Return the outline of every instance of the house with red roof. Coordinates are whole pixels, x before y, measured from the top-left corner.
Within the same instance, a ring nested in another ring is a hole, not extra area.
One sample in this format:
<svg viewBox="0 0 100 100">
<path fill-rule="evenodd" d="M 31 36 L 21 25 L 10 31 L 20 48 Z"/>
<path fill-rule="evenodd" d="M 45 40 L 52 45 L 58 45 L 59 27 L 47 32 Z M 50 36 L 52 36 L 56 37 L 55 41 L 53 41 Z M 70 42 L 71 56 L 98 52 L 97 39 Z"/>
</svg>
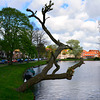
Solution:
<svg viewBox="0 0 100 100">
<path fill-rule="evenodd" d="M 85 59 L 90 58 L 100 57 L 100 51 L 98 50 L 88 50 L 90 51 L 83 50 L 82 55 L 81 53 L 81 57 Z"/>
</svg>

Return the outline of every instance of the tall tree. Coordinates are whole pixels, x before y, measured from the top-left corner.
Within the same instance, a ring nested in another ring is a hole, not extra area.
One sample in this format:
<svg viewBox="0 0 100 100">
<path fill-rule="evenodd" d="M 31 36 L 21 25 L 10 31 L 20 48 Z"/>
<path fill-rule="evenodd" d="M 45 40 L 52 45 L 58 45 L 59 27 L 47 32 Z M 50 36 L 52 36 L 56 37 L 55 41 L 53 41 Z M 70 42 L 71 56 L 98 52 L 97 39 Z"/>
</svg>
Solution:
<svg viewBox="0 0 100 100">
<path fill-rule="evenodd" d="M 21 45 L 23 45 L 23 41 L 22 43 L 23 39 L 25 42 L 26 38 L 27 40 L 29 39 L 28 36 L 28 30 L 31 30 L 33 28 L 29 21 L 28 17 L 24 14 L 17 10 L 13 8 L 7 7 L 9 8 L 3 8 L 0 12 L 0 32 L 3 37 L 2 42 L 2 49 L 6 51 L 5 52 L 9 54 L 10 62 L 11 65 L 12 63 L 12 61 L 13 51 L 18 48 L 23 49 L 22 47 L 26 47 Z"/>
<path fill-rule="evenodd" d="M 54 9 L 52 8 L 51 7 L 55 4 L 51 2 L 53 1 L 50 0 L 48 6 L 46 3 L 45 5 L 42 9 L 43 21 L 38 17 L 36 16 L 36 12 L 38 11 L 34 12 L 30 9 L 28 9 L 26 10 L 32 13 L 29 17 L 33 17 L 37 19 L 40 23 L 43 29 L 54 43 L 57 45 L 58 45 L 58 47 L 56 51 L 54 52 L 56 53 L 51 52 L 52 54 L 50 58 L 48 63 L 42 71 L 42 72 L 30 79 L 26 82 L 24 83 L 18 88 L 15 90 L 23 92 L 24 91 L 28 88 L 34 84 L 35 84 L 43 80 L 47 80 L 58 79 L 67 79 L 71 80 L 74 72 L 73 70 L 82 65 L 83 63 L 82 59 L 78 64 L 77 64 L 67 69 L 69 70 L 65 71 L 67 72 L 65 73 L 56 74 L 56 73 L 60 68 L 61 67 L 57 64 L 56 59 L 60 52 L 64 49 L 73 49 L 69 46 L 64 44 L 59 41 L 56 40 L 52 35 L 45 25 L 46 19 L 47 21 L 46 14 L 46 13 Z M 53 66 L 54 63 L 56 67 L 56 69 L 51 73 L 53 74 L 48 74 L 48 72 Z"/>
<path fill-rule="evenodd" d="M 30 34 L 31 31 L 30 30 L 28 31 L 29 35 L 30 36 L 22 35 L 21 39 L 21 43 L 20 50 L 26 55 L 27 55 L 28 60 L 30 59 L 28 58 L 33 58 L 36 53 L 37 53 L 35 45 L 33 45 L 31 41 Z"/>
<path fill-rule="evenodd" d="M 75 59 L 79 57 L 80 57 L 81 54 L 83 50 L 83 49 L 79 44 L 81 43 L 77 40 L 76 40 L 70 39 L 72 40 L 69 40 L 66 42 L 69 46 L 73 48 L 73 50 L 68 49 L 70 50 L 68 50 L 69 53 L 74 55 L 75 57 Z"/>
</svg>

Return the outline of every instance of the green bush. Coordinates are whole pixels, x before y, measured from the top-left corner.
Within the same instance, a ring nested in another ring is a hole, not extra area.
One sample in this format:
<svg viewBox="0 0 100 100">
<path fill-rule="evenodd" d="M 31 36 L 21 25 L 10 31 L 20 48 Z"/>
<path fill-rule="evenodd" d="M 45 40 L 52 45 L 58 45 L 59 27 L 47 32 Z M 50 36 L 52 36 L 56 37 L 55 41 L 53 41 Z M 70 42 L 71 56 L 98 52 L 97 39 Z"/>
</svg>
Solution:
<svg viewBox="0 0 100 100">
<path fill-rule="evenodd" d="M 100 60 L 100 58 L 99 57 L 95 57 L 94 60 Z"/>
</svg>

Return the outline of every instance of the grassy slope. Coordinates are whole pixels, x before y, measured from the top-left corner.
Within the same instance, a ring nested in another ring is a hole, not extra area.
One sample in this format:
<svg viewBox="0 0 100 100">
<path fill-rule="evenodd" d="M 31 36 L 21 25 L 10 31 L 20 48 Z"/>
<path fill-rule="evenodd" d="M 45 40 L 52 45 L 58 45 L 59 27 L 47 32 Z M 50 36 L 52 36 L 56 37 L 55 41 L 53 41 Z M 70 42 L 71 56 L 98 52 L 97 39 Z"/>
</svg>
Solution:
<svg viewBox="0 0 100 100">
<path fill-rule="evenodd" d="M 33 94 L 31 91 L 32 90 L 27 90 L 26 92 L 22 93 L 17 92 L 15 89 L 19 87 L 23 82 L 22 76 L 25 70 L 30 67 L 38 65 L 44 64 L 47 62 L 43 61 L 41 63 L 41 61 L 39 62 L 24 64 L 10 65 L 8 66 L 0 67 L 0 100 L 33 100 L 34 95 Z"/>
</svg>

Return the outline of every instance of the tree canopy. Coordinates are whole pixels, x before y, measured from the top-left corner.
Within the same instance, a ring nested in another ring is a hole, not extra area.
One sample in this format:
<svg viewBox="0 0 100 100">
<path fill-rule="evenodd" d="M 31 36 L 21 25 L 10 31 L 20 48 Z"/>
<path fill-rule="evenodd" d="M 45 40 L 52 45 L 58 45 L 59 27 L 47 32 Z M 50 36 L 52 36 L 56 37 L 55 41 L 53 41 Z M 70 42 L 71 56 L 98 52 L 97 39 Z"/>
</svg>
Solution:
<svg viewBox="0 0 100 100">
<path fill-rule="evenodd" d="M 1 42 L 0 45 L 1 45 L 3 50 L 9 55 L 10 61 L 11 62 L 12 62 L 12 58 L 13 52 L 15 49 L 18 49 L 27 51 L 26 46 L 27 48 L 27 43 L 31 42 L 29 37 L 29 30 L 32 30 L 33 28 L 33 26 L 31 25 L 29 20 L 27 16 L 23 13 L 22 13 L 16 9 L 14 8 L 6 7 L 8 8 L 3 8 L 0 12 L 0 33 L 2 36 L 3 37 Z M 33 45 L 30 43 L 30 45 L 28 45 L 28 47 Z M 26 43 L 24 42 L 25 40 L 26 42 Z"/>
<path fill-rule="evenodd" d="M 79 44 L 81 43 L 77 40 L 71 39 L 72 40 L 68 40 L 66 43 L 74 49 L 72 50 L 69 49 L 68 51 L 69 53 L 74 55 L 75 57 L 76 58 L 80 56 L 83 50 L 83 49 Z"/>
</svg>

